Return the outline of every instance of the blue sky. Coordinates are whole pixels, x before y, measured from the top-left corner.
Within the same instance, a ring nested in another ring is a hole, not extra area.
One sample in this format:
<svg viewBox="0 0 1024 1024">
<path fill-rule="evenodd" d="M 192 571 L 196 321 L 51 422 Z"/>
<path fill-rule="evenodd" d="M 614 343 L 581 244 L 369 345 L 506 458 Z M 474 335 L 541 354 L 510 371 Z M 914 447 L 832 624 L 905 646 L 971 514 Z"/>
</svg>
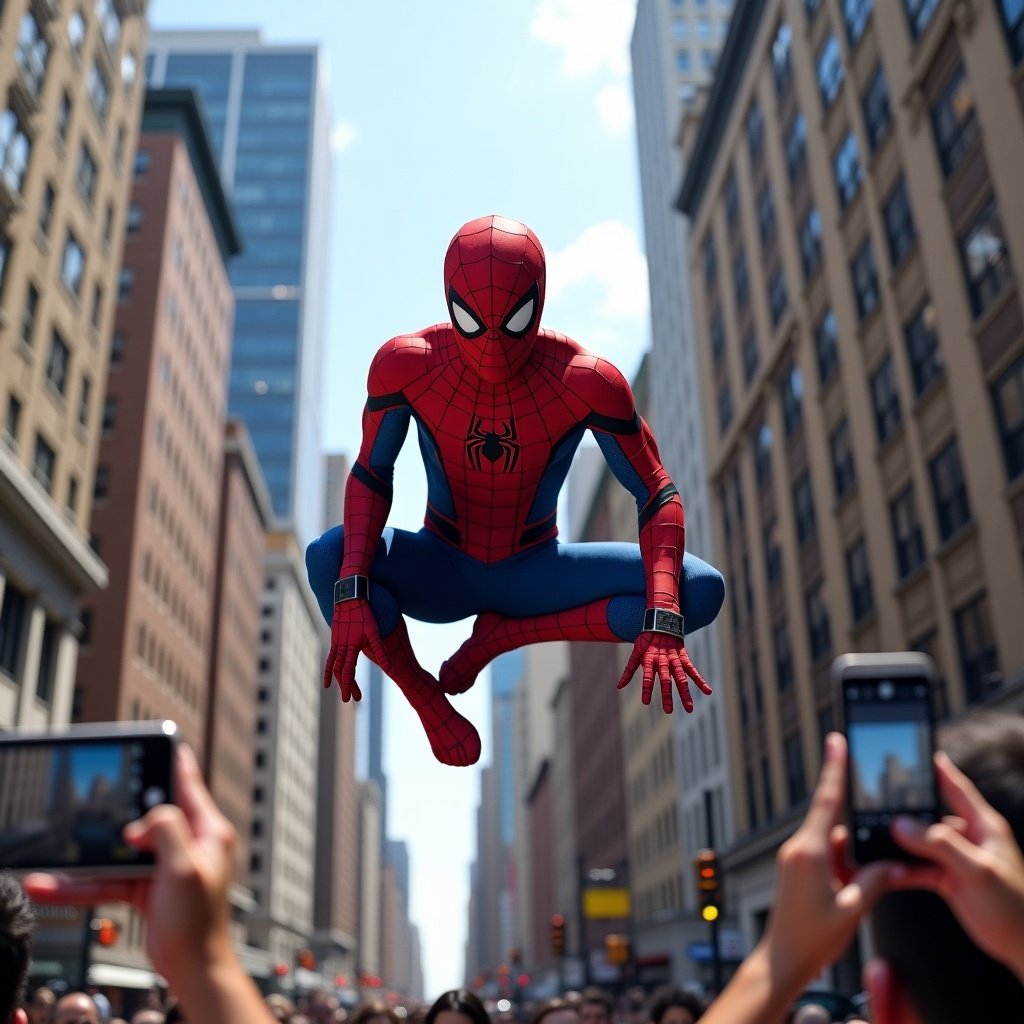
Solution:
<svg viewBox="0 0 1024 1024">
<path fill-rule="evenodd" d="M 496 212 L 524 221 L 537 231 L 548 257 L 548 292 L 544 321 L 612 359 L 631 376 L 648 341 L 646 263 L 643 259 L 628 53 L 634 0 L 445 0 L 438 2 L 347 3 L 183 0 L 154 0 L 149 13 L 155 28 L 261 28 L 268 42 L 320 43 L 329 63 L 334 168 L 324 419 L 326 449 L 356 452 L 366 373 L 374 351 L 390 337 L 447 319 L 441 280 L 444 251 L 458 226 L 475 217 Z M 411 843 L 412 916 L 421 928 L 428 999 L 462 981 L 469 865 L 475 851 L 474 821 L 479 792 L 479 772 L 437 766 L 412 713 L 391 693 L 387 707 L 386 767 L 390 775 L 389 833 Z M 416 529 L 422 521 L 426 487 L 415 444 L 408 442 L 397 467 L 392 525 Z M 411 624 L 413 642 L 425 667 L 433 672 L 469 633 L 469 622 L 448 627 Z M 486 679 L 456 703 L 482 730 L 485 763 L 490 757 Z"/>
</svg>

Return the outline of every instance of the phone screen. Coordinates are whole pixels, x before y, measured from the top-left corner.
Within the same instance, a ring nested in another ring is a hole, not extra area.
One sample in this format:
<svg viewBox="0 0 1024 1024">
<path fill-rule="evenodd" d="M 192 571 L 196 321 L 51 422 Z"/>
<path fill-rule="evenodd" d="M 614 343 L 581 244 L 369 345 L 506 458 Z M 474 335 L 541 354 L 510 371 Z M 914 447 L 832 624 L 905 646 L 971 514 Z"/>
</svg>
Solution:
<svg viewBox="0 0 1024 1024">
<path fill-rule="evenodd" d="M 173 741 L 168 735 L 133 736 L 118 738 L 35 737 L 0 741 L 0 867 L 15 869 L 132 868 L 153 864 L 153 855 L 136 851 L 124 842 L 122 831 L 128 823 L 142 816 L 151 807 L 169 800 L 172 791 Z"/>
<path fill-rule="evenodd" d="M 933 732 L 930 706 L 931 694 L 928 678 L 908 676 L 899 678 L 872 678 L 845 679 L 843 686 L 844 710 L 849 748 L 849 790 L 855 857 L 860 862 L 885 856 L 904 856 L 889 835 L 890 822 L 898 815 L 907 814 L 932 820 L 937 817 L 937 796 L 932 762 Z"/>
</svg>

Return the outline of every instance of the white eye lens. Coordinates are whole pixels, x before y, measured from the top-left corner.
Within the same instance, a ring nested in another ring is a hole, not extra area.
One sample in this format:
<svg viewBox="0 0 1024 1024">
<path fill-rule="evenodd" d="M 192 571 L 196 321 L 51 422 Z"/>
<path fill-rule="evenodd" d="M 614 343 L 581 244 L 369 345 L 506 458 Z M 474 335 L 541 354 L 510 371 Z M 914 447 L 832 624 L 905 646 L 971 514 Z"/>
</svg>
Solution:
<svg viewBox="0 0 1024 1024">
<path fill-rule="evenodd" d="M 471 335 L 480 331 L 481 326 L 473 316 L 462 306 L 458 302 L 452 301 L 452 308 L 453 314 L 459 328 L 467 335 Z"/>
<path fill-rule="evenodd" d="M 534 299 L 530 299 L 505 325 L 507 331 L 516 334 L 520 333 L 526 330 L 531 321 L 534 308 Z"/>
</svg>

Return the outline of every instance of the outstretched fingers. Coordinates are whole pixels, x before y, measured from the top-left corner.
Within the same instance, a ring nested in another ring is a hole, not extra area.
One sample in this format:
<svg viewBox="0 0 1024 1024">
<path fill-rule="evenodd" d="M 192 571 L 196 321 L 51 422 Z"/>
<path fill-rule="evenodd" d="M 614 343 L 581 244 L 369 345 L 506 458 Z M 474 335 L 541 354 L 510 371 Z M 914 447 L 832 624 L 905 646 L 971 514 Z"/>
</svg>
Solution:
<svg viewBox="0 0 1024 1024">
<path fill-rule="evenodd" d="M 622 674 L 617 684 L 617 689 L 621 689 L 628 685 L 635 674 L 640 665 L 642 656 L 635 644 Z"/>
<path fill-rule="evenodd" d="M 352 700 L 361 701 L 361 693 L 355 678 L 355 671 L 358 659 L 358 650 L 348 649 L 346 653 L 337 676 L 341 692 L 341 700 L 346 703 Z"/>
<path fill-rule="evenodd" d="M 689 689 L 685 663 L 679 654 L 672 652 L 668 655 L 676 688 L 679 694 L 682 705 L 688 713 L 692 713 L 694 706 Z M 665 709 L 668 712 L 672 710 L 671 699 L 671 689 L 668 690 Z"/>
</svg>

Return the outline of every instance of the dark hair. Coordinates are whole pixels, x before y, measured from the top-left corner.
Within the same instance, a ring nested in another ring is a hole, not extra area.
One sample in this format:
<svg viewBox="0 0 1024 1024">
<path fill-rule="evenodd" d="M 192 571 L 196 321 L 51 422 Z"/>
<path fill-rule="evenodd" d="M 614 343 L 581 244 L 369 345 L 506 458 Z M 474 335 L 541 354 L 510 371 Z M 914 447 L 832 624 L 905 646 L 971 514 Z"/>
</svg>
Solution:
<svg viewBox="0 0 1024 1024">
<path fill-rule="evenodd" d="M 578 1002 L 579 1007 L 587 1003 L 602 1005 L 609 1017 L 613 1014 L 614 1006 L 611 997 L 603 989 L 595 987 L 587 987 L 581 993 Z"/>
<path fill-rule="evenodd" d="M 474 1024 L 490 1024 L 490 1017 L 481 1000 L 472 992 L 463 988 L 447 991 L 437 998 L 428 1010 L 424 1018 L 424 1024 L 433 1024 L 437 1016 L 444 1011 L 449 1011 L 459 1013 L 465 1016 Z"/>
<path fill-rule="evenodd" d="M 655 1024 L 661 1024 L 662 1019 L 670 1008 L 677 1006 L 689 1011 L 695 1021 L 699 1019 L 705 1010 L 704 1002 L 696 995 L 675 987 L 668 986 L 657 989 L 652 995 L 649 1012 L 650 1019 Z"/>
<path fill-rule="evenodd" d="M 347 1024 L 364 1024 L 375 1016 L 384 1016 L 392 1024 L 399 1024 L 399 1019 L 392 1008 L 380 1000 L 366 1000 L 356 1006 L 347 1019 Z"/>
<path fill-rule="evenodd" d="M 35 921 L 30 902 L 19 883 L 9 873 L 1 872 L 0 877 L 0 1021 L 5 1022 L 11 1018 L 16 1005 L 23 996 L 25 983 L 31 958 L 33 932 Z"/>
<path fill-rule="evenodd" d="M 165 1017 L 165 1024 L 185 1024 L 186 1020 L 178 1003 L 174 1003 L 168 1010 Z"/>
<path fill-rule="evenodd" d="M 548 1015 L 557 1011 L 566 1010 L 579 1014 L 579 1001 L 571 1001 L 565 998 L 555 997 L 540 1003 L 535 1009 L 528 1024 L 539 1024 Z"/>
<path fill-rule="evenodd" d="M 915 1008 L 928 1024 L 960 1024 L 968 1020 L 1024 1020 L 1024 988 L 1010 970 L 981 951 L 965 932 L 944 900 L 929 891 L 888 893 L 877 905 L 871 917 L 874 944 L 879 956 L 888 961 Z M 986 799 L 1008 821 L 1018 843 L 1024 848 L 1024 718 L 1018 714 L 986 714 L 976 714 L 943 730 L 940 744 Z"/>
</svg>

